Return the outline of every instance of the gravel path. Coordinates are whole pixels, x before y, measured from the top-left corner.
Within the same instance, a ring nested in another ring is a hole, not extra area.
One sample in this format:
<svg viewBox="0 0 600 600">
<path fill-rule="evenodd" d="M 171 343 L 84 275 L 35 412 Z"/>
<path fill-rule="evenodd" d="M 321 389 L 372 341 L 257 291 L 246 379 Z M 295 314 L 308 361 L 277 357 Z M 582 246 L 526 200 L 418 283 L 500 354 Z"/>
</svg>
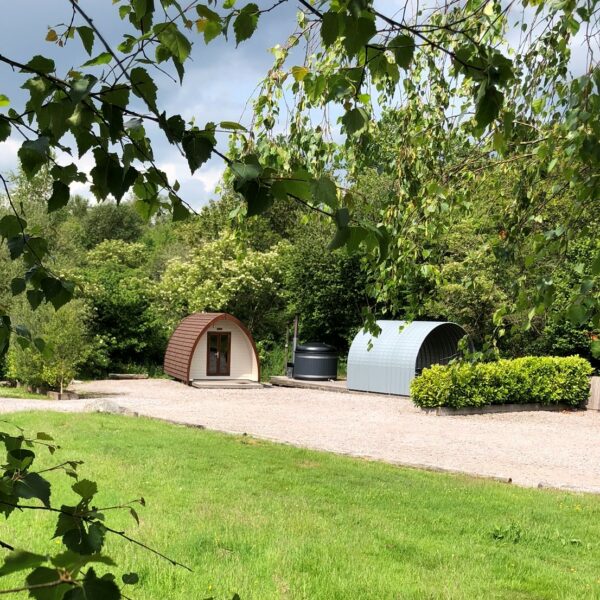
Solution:
<svg viewBox="0 0 600 600">
<path fill-rule="evenodd" d="M 368 394 L 350 394 L 277 387 L 254 390 L 197 390 L 169 380 L 146 380 L 142 381 L 95 381 L 74 386 L 79 392 L 111 394 L 111 400 L 142 415 L 196 425 L 225 432 L 246 433 L 259 437 L 304 447 L 382 460 L 393 463 L 444 469 L 491 477 L 510 478 L 518 485 L 558 487 L 600 493 L 600 412 L 526 412 L 465 416 L 437 416 L 424 414 L 406 399 Z M 0 412 L 38 409 L 71 412 L 81 411 L 90 400 L 53 401 L 0 399 Z"/>
</svg>

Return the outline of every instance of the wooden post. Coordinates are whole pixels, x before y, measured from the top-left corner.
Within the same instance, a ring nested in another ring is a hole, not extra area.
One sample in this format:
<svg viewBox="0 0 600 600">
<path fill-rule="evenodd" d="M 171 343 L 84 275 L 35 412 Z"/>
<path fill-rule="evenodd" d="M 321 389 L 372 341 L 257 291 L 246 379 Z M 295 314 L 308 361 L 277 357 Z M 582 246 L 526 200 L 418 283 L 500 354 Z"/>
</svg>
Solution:
<svg viewBox="0 0 600 600">
<path fill-rule="evenodd" d="M 287 375 L 288 352 L 289 342 L 289 327 L 286 323 L 285 349 L 284 356 L 283 375 Z"/>
<path fill-rule="evenodd" d="M 292 354 L 292 360 L 295 360 L 295 353 L 297 344 L 298 332 L 298 316 L 295 316 L 294 321 L 293 339 Z"/>
</svg>

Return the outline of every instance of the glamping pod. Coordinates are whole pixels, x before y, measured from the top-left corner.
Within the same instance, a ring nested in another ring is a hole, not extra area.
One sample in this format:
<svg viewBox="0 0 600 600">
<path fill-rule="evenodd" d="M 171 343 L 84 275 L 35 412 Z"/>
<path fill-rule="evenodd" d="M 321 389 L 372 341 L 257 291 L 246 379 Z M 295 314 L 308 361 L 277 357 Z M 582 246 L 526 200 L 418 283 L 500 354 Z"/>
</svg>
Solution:
<svg viewBox="0 0 600 600">
<path fill-rule="evenodd" d="M 235 317 L 226 313 L 195 313 L 184 318 L 180 323 L 169 340 L 164 361 L 164 371 L 170 376 L 187 384 L 191 384 L 195 380 L 219 379 L 234 380 L 259 381 L 260 373 L 259 358 L 252 336 L 246 327 Z"/>
<path fill-rule="evenodd" d="M 393 321 L 381 320 L 376 323 L 382 329 L 378 337 L 361 329 L 354 339 L 349 350 L 347 369 L 347 388 L 353 390 L 375 392 L 409 396 L 411 380 L 424 369 L 434 364 L 446 364 L 457 355 L 459 342 L 466 334 L 463 328 L 454 323 L 445 322 L 414 321 L 407 324 L 403 321 Z"/>
</svg>

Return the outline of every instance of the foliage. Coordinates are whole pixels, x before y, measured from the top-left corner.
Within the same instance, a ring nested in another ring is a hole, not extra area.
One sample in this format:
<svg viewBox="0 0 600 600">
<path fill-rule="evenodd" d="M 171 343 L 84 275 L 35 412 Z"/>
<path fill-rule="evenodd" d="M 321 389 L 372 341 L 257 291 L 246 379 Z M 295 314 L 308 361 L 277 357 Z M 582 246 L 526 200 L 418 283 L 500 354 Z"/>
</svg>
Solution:
<svg viewBox="0 0 600 600">
<path fill-rule="evenodd" d="M 203 206 L 198 215 L 190 217 L 188 220 L 177 224 L 177 234 L 188 248 L 195 248 L 207 241 L 216 241 L 223 235 L 223 231 L 227 231 L 232 221 L 230 213 L 240 206 L 239 200 L 232 194 L 222 194 L 217 200 L 211 199 L 207 205 Z"/>
<path fill-rule="evenodd" d="M 379 307 L 397 317 L 446 319 L 461 323 L 479 348 L 511 356 L 530 354 L 580 354 L 592 360 L 592 342 L 599 329 L 579 308 L 569 308 L 579 290 L 585 287 L 589 301 L 596 302 L 600 296 L 600 279 L 592 274 L 595 257 L 600 250 L 597 240 L 589 232 L 599 227 L 598 212 L 591 206 L 581 208 L 562 260 L 552 252 L 539 252 L 539 240 L 547 226 L 573 208 L 573 193 L 567 190 L 552 195 L 553 181 L 548 178 L 542 180 L 524 171 L 518 161 L 484 164 L 480 159 L 477 168 L 457 186 L 453 181 L 444 190 L 444 225 L 431 236 L 431 224 L 427 219 L 422 237 L 411 239 L 415 246 L 410 261 L 404 256 L 394 256 L 395 250 L 379 266 L 367 253 L 373 293 L 381 300 Z M 388 173 L 379 174 L 375 171 L 395 159 L 396 139 L 406 141 L 405 122 L 415 123 L 400 111 L 387 111 L 377 126 L 378 137 L 369 144 L 361 161 L 366 161 L 367 167 L 357 182 L 358 191 L 371 199 L 370 208 L 384 217 L 395 201 L 395 190 L 400 183 Z M 445 157 L 460 156 L 468 150 L 457 135 L 446 141 Z M 516 209 L 524 202 L 530 214 L 522 215 L 519 231 L 509 233 Z M 564 337 L 561 349 L 554 345 L 555 332 L 570 330 L 571 348 Z M 546 300 L 532 309 L 531 300 L 541 289 L 545 290 Z M 404 273 L 407 268 L 414 274 L 409 279 Z M 403 236 L 397 243 L 409 243 Z M 432 171 L 429 176 L 438 178 L 439 174 Z"/>
<path fill-rule="evenodd" d="M 141 243 L 131 243 L 118 239 L 106 240 L 99 243 L 87 253 L 86 258 L 87 265 L 95 268 L 99 268 L 107 264 L 117 267 L 136 268 L 140 267 L 145 261 L 145 246 Z"/>
<path fill-rule="evenodd" d="M 75 376 L 79 368 L 86 363 L 90 354 L 92 343 L 88 333 L 89 312 L 81 300 L 74 300 L 57 313 L 47 305 L 35 311 L 23 305 L 21 321 L 27 325 L 27 330 L 22 330 L 19 342 L 11 346 L 7 358 L 8 365 L 7 374 L 11 378 L 34 388 L 47 388 L 63 390 Z"/>
<path fill-rule="evenodd" d="M 569 62 L 576 35 L 589 19 L 596 23 L 595 2 L 587 6 L 539 3 L 534 15 L 516 21 L 498 3 L 479 3 L 436 7 L 426 13 L 407 5 L 398 19 L 373 11 L 380 20 L 376 30 L 370 27 L 369 2 L 349 18 L 350 5 L 327 3 L 300 18 L 300 30 L 274 51 L 274 65 L 255 104 L 257 142 L 240 147 L 253 149 L 274 170 L 308 169 L 314 178 L 335 171 L 338 180 L 345 178 L 345 187 L 338 186 L 337 197 L 325 192 L 331 186 L 310 184 L 319 189 L 319 208 L 331 213 L 339 228 L 331 245 L 363 250 L 369 259 L 370 291 L 376 305 L 391 314 L 417 318 L 449 292 L 469 302 L 476 313 L 476 334 L 493 351 L 506 326 L 530 329 L 533 317 L 555 310 L 554 280 L 548 276 L 548 267 L 568 268 L 570 247 L 574 237 L 593 239 L 597 212 L 598 127 L 591 115 L 598 113 L 600 94 L 596 49 L 597 39 L 586 38 L 589 61 L 581 77 L 571 74 Z M 483 246 L 467 245 L 474 266 L 479 253 L 498 270 L 472 282 L 474 273 L 461 273 L 461 265 L 446 265 L 445 242 L 459 223 L 474 216 L 473 224 L 483 225 Z M 565 308 L 574 323 L 588 322 L 597 330 L 600 325 L 597 278 L 600 267 L 597 248 L 592 259 L 584 264 L 579 285 L 569 291 Z M 286 136 L 271 134 L 290 84 L 296 99 Z M 334 105 L 346 143 L 336 144 L 321 123 Z M 310 49 L 303 67 L 289 67 L 288 63 L 304 36 Z M 495 291 L 493 280 L 507 274 L 511 289 Z M 350 25 L 360 33 L 352 43 L 338 37 Z M 515 49 L 511 33 L 522 27 L 521 41 Z M 311 43 L 319 30 L 322 43 L 313 53 Z M 490 317 L 501 312 L 508 322 L 500 324 Z M 365 173 L 377 173 L 369 185 L 364 187 Z M 486 296 L 480 306 L 475 305 L 479 290 Z M 350 210 L 349 219 L 338 207 Z"/>
<path fill-rule="evenodd" d="M 238 318 L 260 339 L 276 335 L 282 328 L 281 318 L 282 298 L 281 294 L 282 280 L 280 254 L 285 246 L 283 242 L 264 253 L 243 247 L 232 237 L 223 237 L 218 240 L 205 243 L 193 252 L 189 260 L 175 259 L 168 264 L 158 287 L 158 295 L 163 318 L 173 327 L 184 316 L 192 312 L 203 311 L 223 311 L 232 313 Z"/>
<path fill-rule="evenodd" d="M 194 248 L 208 241 L 215 241 L 226 235 L 235 237 L 238 242 L 244 246 L 257 251 L 266 251 L 284 240 L 293 241 L 299 236 L 306 235 L 306 228 L 312 229 L 307 222 L 307 210 L 299 205 L 290 205 L 285 202 L 275 203 L 261 215 L 248 218 L 245 206 L 241 204 L 238 196 L 233 190 L 226 176 L 220 187 L 220 194 L 218 200 L 212 200 L 200 210 L 199 214 L 177 225 L 177 233 L 188 247 Z"/>
<path fill-rule="evenodd" d="M 147 225 L 143 234 L 139 241 L 144 244 L 145 250 L 143 264 L 145 272 L 151 279 L 155 280 L 159 279 L 164 271 L 169 260 L 176 257 L 186 256 L 189 250 L 183 239 L 180 229 L 181 224 L 175 224 L 163 219 L 156 219 L 152 224 Z"/>
<path fill-rule="evenodd" d="M 133 362 L 143 365 L 160 364 L 166 343 L 166 328 L 155 308 L 157 296 L 155 283 L 146 275 L 142 266 L 145 255 L 144 246 L 140 243 L 128 243 L 121 240 L 105 240 L 87 253 L 85 265 L 79 274 L 85 298 L 93 307 L 91 332 L 105 350 L 108 358 L 107 363 L 116 367 Z M 104 370 L 101 363 L 96 369 Z"/>
<path fill-rule="evenodd" d="M 51 435 L 41 432 L 30 436 L 21 427 L 16 427 L 14 434 L 2 433 L 0 439 L 6 451 L 6 458 L 1 466 L 0 511 L 7 520 L 23 511 L 45 511 L 57 520 L 53 536 L 61 546 L 43 554 L 20 549 L 2 539 L 2 547 L 9 551 L 0 570 L 0 577 L 14 576 L 25 577 L 25 586 L 3 592 L 15 594 L 22 591 L 29 591 L 30 597 L 40 600 L 55 599 L 71 599 L 80 596 L 92 600 L 118 600 L 124 597 L 121 592 L 122 585 L 137 584 L 138 576 L 134 573 L 124 574 L 118 584 L 114 574 L 109 572 L 98 573 L 116 565 L 114 561 L 103 553 L 106 537 L 112 535 L 120 536 L 124 540 L 136 544 L 168 560 L 175 566 L 180 563 L 166 557 L 107 524 L 106 516 L 100 511 L 119 510 L 127 512 L 139 524 L 139 518 L 134 506 L 146 504 L 143 498 L 101 509 L 96 506 L 94 498 L 98 492 L 97 484 L 91 480 L 79 478 L 78 470 L 83 461 L 69 460 L 57 463 L 54 455 L 59 448 Z M 55 504 L 52 477 L 61 474 L 74 480 L 68 492 L 68 504 Z M 38 458 L 36 451 L 47 448 L 51 461 Z M 32 540 L 30 530 L 26 542 Z"/>
<path fill-rule="evenodd" d="M 6 194 L 0 195 L 0 218 L 9 217 L 13 214 L 13 206 L 18 206 L 20 215 L 27 220 L 28 225 L 35 234 L 46 241 L 48 251 L 52 256 L 53 267 L 61 271 L 66 258 L 71 264 L 74 258 L 82 252 L 82 228 L 81 224 L 88 207 L 87 201 L 78 196 L 74 196 L 65 207 L 48 213 L 46 201 L 53 179 L 49 168 L 42 168 L 34 177 L 28 178 L 21 168 L 16 173 L 12 173 L 9 178 L 11 186 L 10 197 Z M 13 279 L 21 278 L 23 267 L 21 261 L 12 257 L 9 251 L 3 260 L 10 258 L 10 266 L 2 264 L 9 278 L 5 284 L 9 287 Z"/>
<path fill-rule="evenodd" d="M 327 252 L 328 229 L 312 227 L 309 235 L 297 236 L 294 244 L 287 246 L 282 259 L 284 274 L 283 294 L 287 302 L 288 317 L 290 322 L 296 314 L 299 318 L 299 337 L 305 341 L 322 341 L 333 345 L 342 353 L 347 349 L 354 334 L 362 323 L 362 311 L 368 300 L 365 292 L 366 286 L 366 279 L 357 256 L 349 256 L 344 252 Z"/>
<path fill-rule="evenodd" d="M 30 347 L 24 348 L 13 346 L 7 355 L 7 377 L 14 378 L 17 382 L 26 384 L 32 390 L 38 389 L 42 392 L 48 387 L 48 383 L 43 380 L 43 358 L 41 352 L 35 347 Z"/>
<path fill-rule="evenodd" d="M 76 299 L 59 313 L 54 313 L 42 333 L 45 344 L 42 354 L 43 358 L 42 379 L 51 389 L 57 389 L 62 393 L 65 387 L 68 386 L 79 370 L 88 361 L 91 351 L 92 341 L 88 335 L 87 324 L 89 317 L 82 301 Z"/>
<path fill-rule="evenodd" d="M 259 354 L 260 366 L 260 371 L 261 380 L 268 382 L 272 376 L 280 376 L 285 374 L 286 368 L 286 351 L 284 347 L 269 341 L 261 341 L 256 342 L 257 349 Z M 288 361 L 289 359 L 289 351 L 288 353 Z"/>
<path fill-rule="evenodd" d="M 551 195 L 568 188 L 573 208 L 545 224 L 530 253 L 532 270 L 540 253 L 563 257 L 580 208 L 592 206 L 596 197 L 599 133 L 596 118 L 600 93 L 592 36 L 588 36 L 589 70 L 574 78 L 568 68 L 572 44 L 578 32 L 597 25 L 596 0 L 584 5 L 541 2 L 531 20 L 526 15 L 515 23 L 500 3 L 481 0 L 413 12 L 405 10 L 400 18 L 379 12 L 370 1 L 301 3 L 297 32 L 273 51 L 275 61 L 255 101 L 254 132 L 229 121 L 201 125 L 160 109 L 153 67 L 171 67 L 182 82 L 191 50 L 193 25 L 207 44 L 232 30 L 237 45 L 249 39 L 261 24 L 263 10 L 253 3 L 239 7 L 228 1 L 209 7 L 193 2 L 184 9 L 175 2 L 141 2 L 121 0 L 117 10 L 127 29 L 120 45 L 111 47 L 81 5 L 71 0 L 72 19 L 49 30 L 47 41 L 75 52 L 75 40 L 81 42 L 80 68 L 59 75 L 52 59 L 39 55 L 24 63 L 2 55 L 28 95 L 25 106 L 12 107 L 6 94 L 1 96 L 8 109 L 0 121 L 0 140 L 27 127 L 28 135 L 17 152 L 28 179 L 47 168 L 53 179 L 45 197 L 50 213 L 68 205 L 71 185 L 89 179 L 68 157 L 70 153 L 89 157 L 94 165 L 89 174 L 92 191 L 100 201 L 112 196 L 118 202 L 133 190 L 137 212 L 149 218 L 169 211 L 176 222 L 190 215 L 190 205 L 179 194 L 179 185 L 157 166 L 147 128 L 157 129 L 186 159 L 192 174 L 212 156 L 222 157 L 228 166 L 227 181 L 245 200 L 249 218 L 290 201 L 332 219 L 337 229 L 331 247 L 363 248 L 384 264 L 371 289 L 378 304 L 389 304 L 392 312 L 419 306 L 439 274 L 427 242 L 448 230 L 450 212 L 468 202 L 467 189 L 478 169 L 520 161 L 530 182 L 548 181 Z M 376 219 L 363 218 L 372 211 L 359 209 L 366 200 L 351 189 L 364 165 L 363 151 L 374 140 L 376 108 L 396 104 L 399 97 L 402 109 L 399 134 L 379 169 L 395 178 L 395 198 Z M 23 290 L 60 307 L 73 296 L 73 286 L 44 264 L 50 248 L 43 236 L 27 234 L 28 224 L 9 197 L 14 212 L 1 222 L 0 235 L 10 243 L 12 259 L 23 258 L 29 275 Z M 506 229 L 509 241 L 545 198 L 546 190 L 528 196 L 526 202 L 515 206 Z M 597 302 L 589 295 L 587 279 L 570 299 L 571 312 L 598 325 Z M 312 126 L 312 116 L 332 109 L 347 143 L 333 143 L 329 126 Z M 296 98 L 286 134 L 273 135 L 288 86 Z M 530 305 L 550 307 L 549 284 L 540 281 Z M 234 132 L 230 157 L 217 148 L 216 129 Z M 296 45 L 307 43 L 304 65 L 290 65 Z M 508 41 L 513 28 L 528 32 L 515 50 Z M 2 346 L 6 345 L 11 321 L 2 319 Z M 98 241 L 111 233 L 106 232 L 93 238 Z"/>
<path fill-rule="evenodd" d="M 66 442 L 62 453 L 84 459 L 86 471 L 104 483 L 97 496 L 97 506 L 117 505 L 120 498 L 146 497 L 147 503 L 140 515 L 139 537 L 175 557 L 185 557 L 194 573 L 178 569 L 162 569 L 155 558 L 115 538 L 106 539 L 106 550 L 124 572 L 137 571 L 140 582 L 122 593 L 138 600 L 196 600 L 207 598 L 230 599 L 236 590 L 242 599 L 281 600 L 282 591 L 292 599 L 351 599 L 378 600 L 397 597 L 397 589 L 408 599 L 445 598 L 451 588 L 453 600 L 487 598 L 510 600 L 516 593 L 534 598 L 593 596 L 599 588 L 597 567 L 600 535 L 600 499 L 599 495 L 527 488 L 469 477 L 430 472 L 258 440 L 250 436 L 234 436 L 147 419 L 91 414 L 35 413 L 10 416 L 32 431 L 44 429 Z M 35 519 L 15 513 L 9 521 L 11 541 L 21 546 L 37 539 L 34 551 L 42 554 L 55 548 L 46 512 Z M 131 534 L 137 530 L 127 514 L 112 511 L 110 524 Z M 57 479 L 53 492 L 68 500 L 71 491 Z M 148 464 L 161 474 L 161 486 L 148 474 Z M 520 543 L 515 543 L 507 531 L 521 529 Z M 7 577 L 4 585 L 22 580 Z M 190 518 L 190 512 L 201 514 L 203 518 Z M 505 533 L 501 541 L 492 535 Z"/>
<path fill-rule="evenodd" d="M 587 402 L 589 394 L 589 377 L 592 371 L 589 362 L 576 356 L 562 358 L 556 357 L 526 357 L 514 359 L 502 359 L 496 362 L 480 363 L 457 363 L 446 366 L 436 365 L 424 370 L 411 384 L 411 397 L 416 405 L 425 408 L 444 406 L 454 408 L 483 406 L 493 404 L 517 404 L 538 403 L 543 405 L 562 404 L 575 407 L 582 406 Z"/>
<path fill-rule="evenodd" d="M 92 248 L 106 240 L 120 240 L 126 242 L 136 242 L 142 235 L 144 221 L 136 211 L 132 204 L 128 203 L 117 204 L 109 202 L 105 202 L 89 208 L 82 222 L 85 235 L 83 242 L 86 248 Z"/>
</svg>

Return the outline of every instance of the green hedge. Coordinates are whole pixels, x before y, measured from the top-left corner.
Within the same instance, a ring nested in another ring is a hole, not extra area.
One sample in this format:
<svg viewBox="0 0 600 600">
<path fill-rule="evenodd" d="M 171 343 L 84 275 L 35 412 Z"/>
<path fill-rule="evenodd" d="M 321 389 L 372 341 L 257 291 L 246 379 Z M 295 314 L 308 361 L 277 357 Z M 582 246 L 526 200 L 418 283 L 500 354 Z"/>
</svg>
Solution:
<svg viewBox="0 0 600 600">
<path fill-rule="evenodd" d="M 423 370 L 422 374 L 414 379 L 411 386 L 412 399 L 417 406 L 428 408 L 443 406 L 457 408 L 482 406 L 492 404 L 518 404 L 535 403 L 550 405 L 561 403 L 571 406 L 579 406 L 587 401 L 589 394 L 589 379 L 592 369 L 588 361 L 577 356 L 569 357 L 527 357 L 509 360 L 505 359 L 488 363 L 458 363 L 447 366 L 436 365 Z"/>
</svg>

